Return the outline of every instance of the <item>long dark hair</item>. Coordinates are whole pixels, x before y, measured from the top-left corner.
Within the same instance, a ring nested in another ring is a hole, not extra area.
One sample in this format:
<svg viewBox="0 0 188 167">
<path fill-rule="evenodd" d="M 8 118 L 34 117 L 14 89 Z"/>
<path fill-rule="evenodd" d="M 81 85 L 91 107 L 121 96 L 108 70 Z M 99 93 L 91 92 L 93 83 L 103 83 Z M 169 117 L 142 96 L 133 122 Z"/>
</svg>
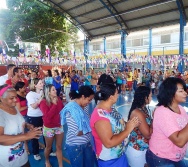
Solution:
<svg viewBox="0 0 188 167">
<path fill-rule="evenodd" d="M 139 108 L 144 107 L 142 106 L 146 104 L 146 98 L 148 98 L 150 93 L 151 93 L 151 89 L 149 87 L 143 86 L 139 86 L 136 90 L 135 92 L 133 101 L 129 112 L 128 118 L 129 120 L 132 112 L 132 111 L 136 109 L 137 108 Z"/>
</svg>

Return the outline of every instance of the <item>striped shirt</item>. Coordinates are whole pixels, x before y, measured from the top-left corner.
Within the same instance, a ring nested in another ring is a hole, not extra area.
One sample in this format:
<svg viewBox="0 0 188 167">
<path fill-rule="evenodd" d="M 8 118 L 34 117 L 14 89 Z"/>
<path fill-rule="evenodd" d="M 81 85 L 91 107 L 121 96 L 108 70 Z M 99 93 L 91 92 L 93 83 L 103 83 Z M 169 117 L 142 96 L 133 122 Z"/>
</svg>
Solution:
<svg viewBox="0 0 188 167">
<path fill-rule="evenodd" d="M 78 126 L 77 125 L 69 112 L 67 112 L 66 115 L 66 121 L 68 129 L 67 131 L 66 140 L 66 144 L 69 145 L 80 145 L 85 144 L 89 142 L 90 142 L 91 138 L 91 133 L 88 133 L 84 135 L 78 136 L 77 135 L 79 132 Z"/>
</svg>

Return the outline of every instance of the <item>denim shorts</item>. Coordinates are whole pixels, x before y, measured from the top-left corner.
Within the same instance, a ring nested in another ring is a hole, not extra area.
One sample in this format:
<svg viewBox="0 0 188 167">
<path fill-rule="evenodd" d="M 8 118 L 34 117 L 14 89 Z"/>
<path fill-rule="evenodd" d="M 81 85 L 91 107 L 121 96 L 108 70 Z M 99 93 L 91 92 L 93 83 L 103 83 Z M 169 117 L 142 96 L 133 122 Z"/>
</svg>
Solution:
<svg viewBox="0 0 188 167">
<path fill-rule="evenodd" d="M 52 128 L 48 128 L 44 126 L 43 127 L 43 135 L 46 137 L 52 137 L 59 134 L 62 134 L 64 131 L 62 126 L 60 127 Z"/>
<path fill-rule="evenodd" d="M 152 151 L 148 149 L 146 153 L 146 161 L 148 165 L 148 167 L 187 167 L 186 163 L 184 162 L 186 161 L 181 160 L 177 162 L 167 159 L 163 158 L 161 158 L 155 155 Z"/>
</svg>

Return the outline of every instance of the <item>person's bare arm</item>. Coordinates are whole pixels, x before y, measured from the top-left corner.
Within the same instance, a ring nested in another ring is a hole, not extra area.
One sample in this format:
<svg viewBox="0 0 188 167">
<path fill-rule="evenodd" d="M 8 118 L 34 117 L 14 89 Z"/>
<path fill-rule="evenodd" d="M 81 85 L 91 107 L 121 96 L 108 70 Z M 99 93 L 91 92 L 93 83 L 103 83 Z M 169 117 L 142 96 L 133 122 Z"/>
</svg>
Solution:
<svg viewBox="0 0 188 167">
<path fill-rule="evenodd" d="M 146 121 L 146 118 L 144 114 L 138 109 L 136 109 L 131 113 L 131 117 L 129 118 L 138 117 L 141 123 L 140 124 L 138 127 L 139 131 L 141 132 L 144 137 L 144 138 L 149 139 L 150 139 L 151 135 L 153 131 L 153 129 L 151 125 L 150 127 Z"/>
<path fill-rule="evenodd" d="M 173 133 L 173 134 L 169 136 L 169 138 L 175 145 L 179 147 L 183 147 L 188 141 L 188 124 L 181 130 Z"/>
<path fill-rule="evenodd" d="M 29 140 L 35 138 L 37 138 L 38 139 L 42 134 L 41 128 L 34 128 L 33 130 L 29 131 L 28 132 L 24 134 L 14 135 L 8 135 L 4 134 L 4 128 L 2 127 L 0 127 L 0 145 L 6 145 L 4 146 L 12 145 L 19 142 Z"/>
<path fill-rule="evenodd" d="M 136 117 L 131 120 L 127 122 L 125 130 L 118 134 L 113 135 L 110 122 L 104 120 L 100 120 L 95 123 L 95 128 L 103 144 L 106 148 L 109 148 L 114 147 L 121 143 L 130 133 L 135 127 L 139 125 L 139 121 Z"/>
<path fill-rule="evenodd" d="M 15 104 L 17 105 L 16 106 L 17 108 L 20 112 L 26 110 L 28 107 L 27 106 L 21 107 L 19 102 Z"/>
</svg>

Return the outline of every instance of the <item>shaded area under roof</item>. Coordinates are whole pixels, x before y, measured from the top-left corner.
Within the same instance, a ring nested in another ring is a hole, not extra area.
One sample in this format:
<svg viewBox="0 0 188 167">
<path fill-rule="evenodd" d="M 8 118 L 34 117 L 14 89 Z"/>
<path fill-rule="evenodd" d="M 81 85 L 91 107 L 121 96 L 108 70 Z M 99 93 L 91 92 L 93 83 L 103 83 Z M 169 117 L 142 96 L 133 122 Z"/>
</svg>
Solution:
<svg viewBox="0 0 188 167">
<path fill-rule="evenodd" d="M 179 23 L 180 18 L 180 14 L 178 8 L 176 0 L 43 0 L 44 2 L 48 2 L 51 7 L 68 18 L 70 18 L 71 22 L 81 30 L 82 30 L 87 37 L 91 39 L 104 36 L 114 35 L 120 33 L 122 29 L 127 33 L 151 28 L 171 25 Z M 188 0 L 178 0 L 182 4 L 181 7 L 184 14 L 184 17 L 186 21 L 188 14 Z"/>
</svg>

